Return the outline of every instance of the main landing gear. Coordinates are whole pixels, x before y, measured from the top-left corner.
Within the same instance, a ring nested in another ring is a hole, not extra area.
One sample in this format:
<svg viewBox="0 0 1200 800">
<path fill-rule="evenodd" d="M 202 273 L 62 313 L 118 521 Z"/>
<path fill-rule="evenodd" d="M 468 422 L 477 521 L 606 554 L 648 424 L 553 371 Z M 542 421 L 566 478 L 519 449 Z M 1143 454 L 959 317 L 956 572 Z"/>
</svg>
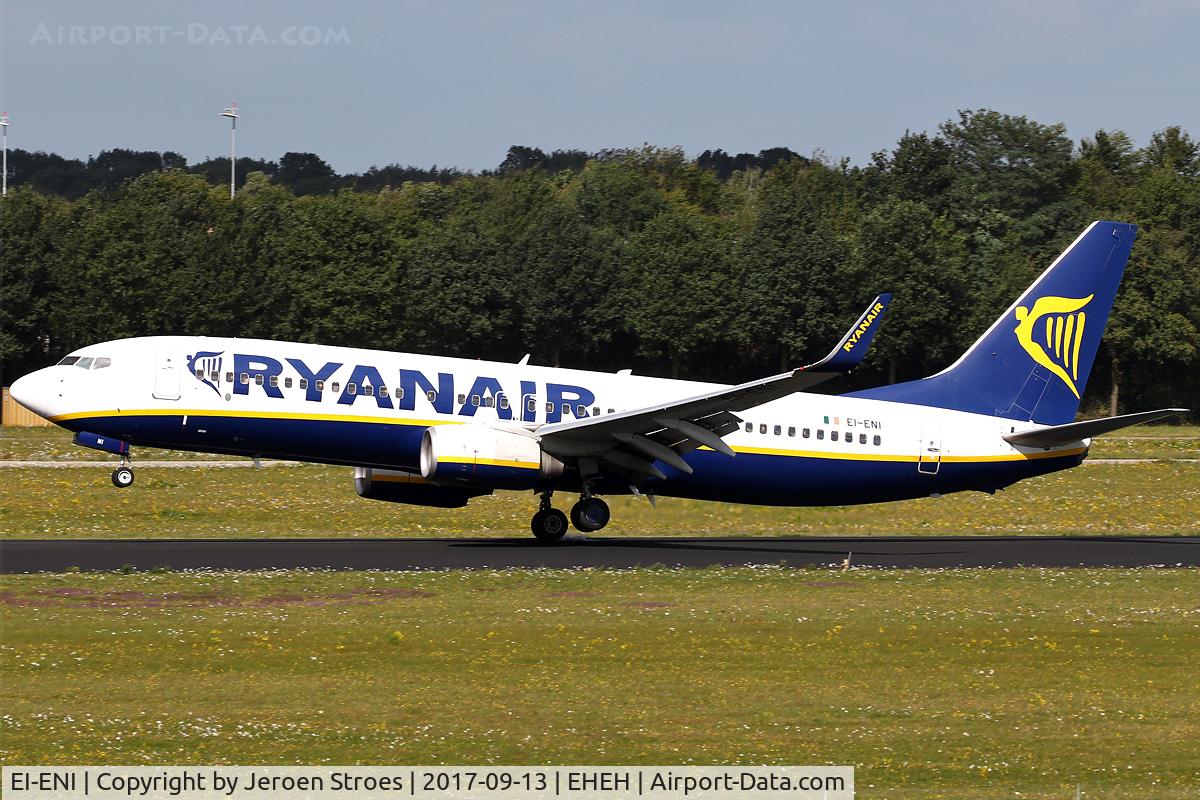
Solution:
<svg viewBox="0 0 1200 800">
<path fill-rule="evenodd" d="M 531 528 L 534 535 L 539 541 L 549 543 L 561 540 L 568 530 L 567 515 L 551 506 L 551 491 L 547 491 L 542 494 L 540 510 L 532 517 Z M 570 522 L 579 532 L 588 533 L 598 531 L 607 525 L 611 517 L 611 513 L 607 504 L 601 499 L 595 496 L 585 495 L 572 507 L 570 514 Z"/>
<path fill-rule="evenodd" d="M 113 471 L 111 475 L 112 483 L 118 488 L 127 488 L 133 484 L 135 476 L 130 462 L 127 457 L 122 459 L 122 464 Z"/>
</svg>

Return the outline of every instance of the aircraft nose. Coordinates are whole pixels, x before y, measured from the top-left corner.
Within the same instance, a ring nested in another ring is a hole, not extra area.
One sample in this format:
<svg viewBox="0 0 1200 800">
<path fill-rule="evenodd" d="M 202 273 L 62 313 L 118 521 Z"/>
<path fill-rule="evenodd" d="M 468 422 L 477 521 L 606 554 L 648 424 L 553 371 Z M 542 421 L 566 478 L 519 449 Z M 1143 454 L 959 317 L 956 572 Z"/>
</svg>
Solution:
<svg viewBox="0 0 1200 800">
<path fill-rule="evenodd" d="M 62 379 L 54 374 L 49 367 L 23 376 L 13 383 L 10 388 L 10 396 L 21 405 L 42 416 L 50 416 L 52 408 L 61 397 L 61 387 Z"/>
</svg>

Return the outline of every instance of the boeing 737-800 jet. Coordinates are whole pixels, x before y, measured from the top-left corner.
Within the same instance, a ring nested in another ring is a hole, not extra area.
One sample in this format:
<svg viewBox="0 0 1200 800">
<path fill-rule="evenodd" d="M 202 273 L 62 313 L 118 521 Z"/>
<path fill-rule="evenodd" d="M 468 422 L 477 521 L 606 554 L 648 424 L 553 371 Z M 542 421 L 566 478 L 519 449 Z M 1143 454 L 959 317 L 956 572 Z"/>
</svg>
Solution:
<svg viewBox="0 0 1200 800">
<path fill-rule="evenodd" d="M 1137 229 L 1127 223 L 1097 222 L 1090 225 L 954 364 L 929 378 L 840 395 L 808 395 L 804 390 L 850 370 L 862 360 L 891 297 L 881 294 L 824 360 L 782 374 L 733 386 L 584 371 L 285 342 L 188 336 L 132 338 L 87 346 L 13 384 L 14 399 L 76 434 L 75 442 L 122 456 L 112 480 L 119 488 L 132 485 L 131 444 L 352 466 L 356 491 L 364 498 L 454 508 L 495 490 L 532 490 L 542 497 L 531 528 L 540 540 L 558 541 L 568 529 L 567 515 L 550 505 L 556 489 L 580 493 L 569 518 L 581 532 L 598 531 L 610 521 L 603 495 L 632 493 L 787 506 L 870 503 L 973 490 L 992 492 L 1026 478 L 1080 465 L 1094 436 L 1182 410 L 1169 409 L 1081 422 L 1074 420 Z"/>
</svg>

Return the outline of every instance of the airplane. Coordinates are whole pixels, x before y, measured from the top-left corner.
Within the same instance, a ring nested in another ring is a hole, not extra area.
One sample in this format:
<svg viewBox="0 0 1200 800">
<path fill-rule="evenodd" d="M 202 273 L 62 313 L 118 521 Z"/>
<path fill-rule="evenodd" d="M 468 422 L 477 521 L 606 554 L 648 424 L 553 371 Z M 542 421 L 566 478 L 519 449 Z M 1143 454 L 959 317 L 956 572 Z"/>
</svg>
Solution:
<svg viewBox="0 0 1200 800">
<path fill-rule="evenodd" d="M 1018 481 L 1081 465 L 1095 436 L 1187 410 L 1166 409 L 1077 422 L 1076 413 L 1138 228 L 1133 224 L 1097 220 L 1084 231 L 954 363 L 931 377 L 837 395 L 818 395 L 804 391 L 861 364 L 891 298 L 880 294 L 824 359 L 781 374 L 733 386 L 598 372 L 485 361 L 266 340 L 188 336 L 140 337 L 92 344 L 14 382 L 10 393 L 20 403 L 74 433 L 76 443 L 121 456 L 111 482 L 124 489 L 134 482 L 131 445 L 350 466 L 359 496 L 396 503 L 453 508 L 498 490 L 530 490 L 541 497 L 530 528 L 539 541 L 556 542 L 568 532 L 568 516 L 551 504 L 554 491 L 578 492 L 569 523 L 586 535 L 604 528 L 611 516 L 603 495 L 667 496 L 763 505 L 810 506 L 875 503 L 974 490 L 993 493 Z"/>
</svg>

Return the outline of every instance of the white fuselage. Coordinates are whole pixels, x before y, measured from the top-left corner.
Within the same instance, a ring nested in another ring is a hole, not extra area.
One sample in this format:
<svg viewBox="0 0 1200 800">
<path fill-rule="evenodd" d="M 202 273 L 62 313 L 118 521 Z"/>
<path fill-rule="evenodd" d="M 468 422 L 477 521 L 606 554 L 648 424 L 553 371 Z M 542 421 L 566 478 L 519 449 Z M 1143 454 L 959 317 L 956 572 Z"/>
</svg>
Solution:
<svg viewBox="0 0 1200 800">
<path fill-rule="evenodd" d="M 79 349 L 70 358 L 93 359 L 86 369 L 65 363 L 25 376 L 13 388 L 19 401 L 66 428 L 121 438 L 134 444 L 400 470 L 417 469 L 420 434 L 430 426 L 467 424 L 535 431 L 544 424 L 635 409 L 696 395 L 717 385 L 631 375 L 264 340 L 204 337 L 147 337 L 106 342 Z M 1024 477 L 1076 465 L 1086 452 L 1086 442 L 1048 450 L 1011 446 L 1001 435 L 1039 425 L 925 406 L 840 396 L 799 393 L 737 413 L 743 424 L 723 439 L 742 458 L 728 459 L 704 448 L 691 455 L 697 460 L 695 476 L 672 475 L 654 485 L 656 493 L 788 505 L 877 501 L 966 489 L 994 490 Z"/>
</svg>

